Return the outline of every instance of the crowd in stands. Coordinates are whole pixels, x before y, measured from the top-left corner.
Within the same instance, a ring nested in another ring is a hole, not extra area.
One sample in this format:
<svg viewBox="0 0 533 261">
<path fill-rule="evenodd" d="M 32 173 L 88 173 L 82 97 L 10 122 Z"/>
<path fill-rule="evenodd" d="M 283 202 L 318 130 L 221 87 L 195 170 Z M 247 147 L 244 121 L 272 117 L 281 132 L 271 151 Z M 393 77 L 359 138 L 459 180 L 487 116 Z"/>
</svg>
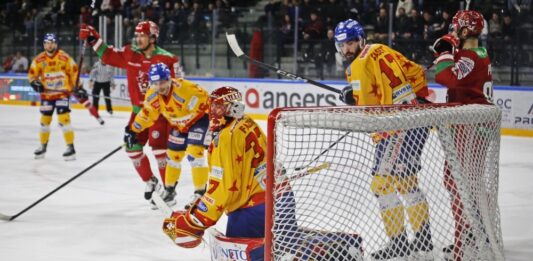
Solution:
<svg viewBox="0 0 533 261">
<path fill-rule="evenodd" d="M 257 21 L 256 26 L 264 31 L 267 26 L 273 26 L 265 39 L 272 36 L 277 44 L 277 56 L 287 56 L 294 39 L 295 22 L 297 23 L 298 47 L 303 59 L 318 62 L 325 62 L 329 68 L 335 61 L 335 53 L 333 31 L 337 23 L 348 18 L 355 19 L 363 23 L 369 42 L 389 43 L 389 4 L 393 4 L 393 28 L 391 38 L 393 47 L 397 49 L 413 60 L 427 62 L 432 58 L 427 47 L 433 43 L 435 39 L 447 33 L 452 18 L 456 11 L 463 7 L 465 2 L 453 0 L 271 0 L 264 7 L 265 15 Z M 124 42 L 128 42 L 134 34 L 135 25 L 142 19 L 148 19 L 160 24 L 160 37 L 159 41 L 163 44 L 195 39 L 200 43 L 208 42 L 213 25 L 221 27 L 229 27 L 236 24 L 239 14 L 236 7 L 254 7 L 258 1 L 234 0 L 96 0 L 93 9 L 88 5 L 90 1 L 53 0 L 48 1 L 34 0 L 4 0 L 0 5 L 0 31 L 13 33 L 13 36 L 30 38 L 34 31 L 58 30 L 62 28 L 76 29 L 80 22 L 91 24 L 96 27 L 101 15 L 106 17 L 105 23 L 111 27 L 115 14 L 122 14 Z M 487 22 L 485 31 L 482 35 L 482 44 L 488 47 L 497 65 L 499 59 L 509 59 L 508 55 L 493 51 L 503 48 L 516 41 L 518 24 L 531 23 L 531 14 L 530 1 L 502 0 L 474 0 L 470 8 L 482 11 Z M 217 22 L 213 22 L 213 10 L 216 10 Z"/>
<path fill-rule="evenodd" d="M 325 62 L 330 65 L 335 62 L 331 55 L 334 38 L 330 37 L 338 21 L 350 18 L 360 21 L 364 25 L 368 41 L 389 44 L 389 3 L 393 4 L 393 22 L 391 38 L 393 47 L 403 53 L 411 59 L 428 63 L 432 58 L 428 48 L 436 39 L 448 33 L 452 18 L 456 11 L 465 6 L 459 1 L 396 0 L 392 1 L 339 0 L 284 0 L 282 1 L 271 1 L 265 7 L 265 12 L 275 17 L 274 21 L 279 21 L 277 25 L 277 35 L 278 51 L 283 55 L 285 51 L 284 47 L 293 42 L 294 37 L 295 19 L 297 19 L 298 35 L 303 59 L 318 59 L 317 62 Z M 522 23 L 527 20 L 527 16 L 531 11 L 528 3 L 518 7 L 517 1 L 471 1 L 477 3 L 470 7 L 482 11 L 486 20 L 486 28 L 481 36 L 483 44 L 496 56 L 494 50 L 498 50 L 516 40 L 516 26 L 515 19 L 521 19 L 516 9 L 522 7 Z M 317 51 L 312 41 L 322 43 L 322 50 Z M 296 7 L 298 7 L 298 15 L 296 15 Z"/>
</svg>

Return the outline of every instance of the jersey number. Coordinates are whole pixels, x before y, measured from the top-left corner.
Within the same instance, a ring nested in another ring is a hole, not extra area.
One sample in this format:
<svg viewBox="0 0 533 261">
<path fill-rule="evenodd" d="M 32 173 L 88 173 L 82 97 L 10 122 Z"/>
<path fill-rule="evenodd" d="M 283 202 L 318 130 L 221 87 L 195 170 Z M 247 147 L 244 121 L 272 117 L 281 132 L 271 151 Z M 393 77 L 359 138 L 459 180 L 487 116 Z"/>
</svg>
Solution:
<svg viewBox="0 0 533 261">
<path fill-rule="evenodd" d="M 389 85 L 392 89 L 398 86 L 402 83 L 401 79 L 394 74 L 394 72 L 383 59 L 379 59 L 379 63 L 380 69 L 386 76 L 389 80 L 390 81 Z M 384 57 L 389 63 L 393 63 L 394 59 L 392 55 L 387 53 Z"/>
<path fill-rule="evenodd" d="M 485 96 L 486 99 L 491 103 L 493 103 L 493 86 L 492 82 L 485 82 L 483 85 L 483 92 Z"/>
<path fill-rule="evenodd" d="M 216 190 L 220 183 L 219 181 L 211 179 L 209 179 L 210 188 L 209 189 L 207 192 L 209 194 L 211 194 Z"/>
<path fill-rule="evenodd" d="M 245 151 L 248 151 L 249 149 L 253 149 L 254 153 L 254 157 L 252 161 L 251 166 L 253 168 L 257 168 L 258 165 L 263 161 L 265 154 L 264 150 L 261 147 L 259 143 L 258 138 L 261 134 L 259 127 L 255 127 L 253 132 L 250 132 L 246 137 L 246 144 Z"/>
</svg>

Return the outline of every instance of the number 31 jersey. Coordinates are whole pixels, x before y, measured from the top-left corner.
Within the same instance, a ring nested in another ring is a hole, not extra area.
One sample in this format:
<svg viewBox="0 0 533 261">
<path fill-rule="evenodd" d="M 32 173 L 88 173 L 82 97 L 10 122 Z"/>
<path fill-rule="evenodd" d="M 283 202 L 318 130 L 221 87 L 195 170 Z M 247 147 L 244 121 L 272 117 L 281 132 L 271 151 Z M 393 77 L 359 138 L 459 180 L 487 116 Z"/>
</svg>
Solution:
<svg viewBox="0 0 533 261">
<path fill-rule="evenodd" d="M 241 119 L 230 122 L 218 133 L 214 135 L 208 150 L 209 174 L 209 179 L 207 191 L 197 204 L 196 213 L 205 225 L 211 225 L 219 219 L 223 212 L 230 213 L 240 208 L 251 207 L 264 202 L 264 198 L 266 171 L 266 137 L 257 124 L 247 115 Z"/>
<path fill-rule="evenodd" d="M 416 103 L 416 97 L 424 97 L 428 96 L 427 83 L 424 70 L 421 66 L 409 60 L 398 52 L 382 44 L 370 44 L 365 46 L 358 56 L 353 61 L 346 70 L 347 81 L 353 87 L 353 94 L 357 105 L 379 105 L 402 104 L 409 104 Z"/>
</svg>

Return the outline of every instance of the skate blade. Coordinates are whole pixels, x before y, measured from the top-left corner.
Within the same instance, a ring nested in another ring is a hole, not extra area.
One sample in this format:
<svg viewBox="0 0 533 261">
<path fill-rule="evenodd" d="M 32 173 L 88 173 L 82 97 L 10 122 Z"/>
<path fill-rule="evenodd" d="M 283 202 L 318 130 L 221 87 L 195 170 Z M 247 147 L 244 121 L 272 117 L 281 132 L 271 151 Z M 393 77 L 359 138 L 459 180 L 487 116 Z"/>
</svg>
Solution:
<svg viewBox="0 0 533 261">
<path fill-rule="evenodd" d="M 70 155 L 72 156 L 65 156 L 63 157 L 65 161 L 72 161 L 76 160 L 76 159 L 75 155 Z"/>
<path fill-rule="evenodd" d="M 35 154 L 34 159 L 44 159 L 45 157 L 45 155 L 43 154 L 41 155 L 36 155 Z"/>
</svg>

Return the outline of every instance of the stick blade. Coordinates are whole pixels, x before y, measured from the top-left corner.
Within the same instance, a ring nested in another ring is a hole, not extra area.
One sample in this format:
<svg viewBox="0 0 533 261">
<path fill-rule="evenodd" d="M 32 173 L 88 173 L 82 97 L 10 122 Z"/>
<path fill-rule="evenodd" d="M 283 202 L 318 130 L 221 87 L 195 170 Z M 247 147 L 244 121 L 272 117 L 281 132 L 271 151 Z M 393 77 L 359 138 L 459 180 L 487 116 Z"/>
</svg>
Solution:
<svg viewBox="0 0 533 261">
<path fill-rule="evenodd" d="M 12 220 L 12 216 L 8 216 L 0 213 L 0 220 L 9 221 L 11 221 Z"/>
<path fill-rule="evenodd" d="M 228 34 L 226 31 L 226 36 L 228 43 L 230 46 L 230 47 L 237 57 L 240 57 L 244 55 L 244 53 L 240 47 L 236 38 L 235 34 Z"/>
</svg>

